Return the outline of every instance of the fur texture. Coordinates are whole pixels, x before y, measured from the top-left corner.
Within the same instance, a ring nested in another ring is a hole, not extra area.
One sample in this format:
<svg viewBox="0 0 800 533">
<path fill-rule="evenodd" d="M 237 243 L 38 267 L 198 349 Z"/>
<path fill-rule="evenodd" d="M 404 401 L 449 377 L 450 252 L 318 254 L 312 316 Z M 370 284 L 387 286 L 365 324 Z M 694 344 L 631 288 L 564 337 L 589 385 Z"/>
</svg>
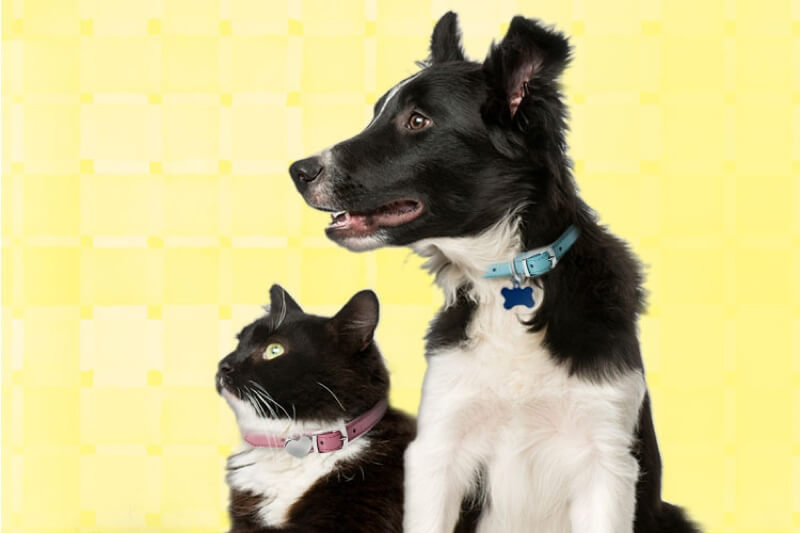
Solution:
<svg viewBox="0 0 800 533">
<path fill-rule="evenodd" d="M 295 162 L 289 170 L 298 190 L 312 207 L 334 212 L 327 236 L 355 252 L 379 246 L 408 245 L 426 258 L 447 300 L 427 334 L 428 363 L 419 415 L 419 436 L 406 452 L 406 532 L 445 533 L 452 531 L 660 533 L 697 531 L 678 509 L 661 501 L 661 467 L 637 335 L 637 320 L 644 307 L 641 269 L 627 245 L 598 224 L 596 216 L 578 195 L 565 149 L 566 109 L 560 94 L 559 76 L 568 64 L 571 49 L 565 36 L 537 21 L 515 16 L 501 42 L 492 46 L 482 64 L 463 57 L 455 14 L 446 14 L 435 27 L 429 57 L 420 72 L 390 90 L 376 105 L 376 115 L 367 129 L 314 157 Z M 554 270 L 530 282 L 536 302 L 534 309 L 504 311 L 499 293 L 511 280 L 486 280 L 482 277 L 490 263 L 510 260 L 518 253 L 551 244 L 571 224 L 581 231 L 577 241 Z M 316 169 L 322 168 L 309 180 L 304 168 Z"/>
<path fill-rule="evenodd" d="M 279 286 L 272 287 L 269 314 L 242 329 L 237 349 L 220 362 L 216 386 L 233 410 L 242 433 L 288 436 L 317 433 L 341 428 L 387 396 L 389 381 L 383 360 L 372 338 L 378 319 L 378 301 L 369 290 L 357 294 L 331 319 L 304 314 L 297 303 Z M 415 434 L 414 420 L 391 408 L 371 430 L 334 453 L 312 453 L 299 459 L 278 448 L 254 447 L 246 443 L 228 459 L 226 479 L 231 489 L 230 508 L 232 533 L 325 532 L 400 532 L 402 526 L 404 450 Z M 265 357 L 276 342 L 285 352 L 275 357 Z"/>
</svg>

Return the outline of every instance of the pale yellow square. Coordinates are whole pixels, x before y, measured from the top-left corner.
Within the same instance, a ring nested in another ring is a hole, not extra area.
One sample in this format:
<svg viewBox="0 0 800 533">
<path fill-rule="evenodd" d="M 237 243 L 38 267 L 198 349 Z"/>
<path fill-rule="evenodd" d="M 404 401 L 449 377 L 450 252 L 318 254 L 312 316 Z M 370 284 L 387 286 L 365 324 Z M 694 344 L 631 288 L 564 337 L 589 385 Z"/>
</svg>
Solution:
<svg viewBox="0 0 800 533">
<path fill-rule="evenodd" d="M 87 234 L 112 235 L 145 235 L 159 233 L 163 227 L 164 205 L 164 190 L 162 177 L 158 175 L 115 175 L 93 174 L 81 176 L 80 183 L 80 232 Z"/>
<path fill-rule="evenodd" d="M 144 103 L 138 105 L 109 103 L 105 104 L 95 103 L 81 107 L 81 131 L 80 142 L 81 156 L 92 159 L 129 161 L 134 160 L 154 160 L 160 157 L 160 146 L 153 142 L 153 136 L 160 126 L 159 109 Z"/>
<path fill-rule="evenodd" d="M 146 387 L 96 387 L 80 389 L 80 421 L 75 420 L 76 426 L 80 428 L 80 441 L 93 443 L 97 445 L 144 445 L 161 441 L 161 426 L 160 415 L 162 408 L 162 393 L 160 388 Z"/>
<path fill-rule="evenodd" d="M 27 93 L 60 92 L 77 93 L 79 85 L 79 68 L 78 38 L 52 38 L 26 39 L 24 46 L 25 59 L 24 64 L 24 88 Z"/>
<path fill-rule="evenodd" d="M 220 0 L 171 0 L 163 3 L 162 27 L 165 34 L 191 35 L 216 35 L 218 31 L 218 21 L 220 13 Z"/>
<path fill-rule="evenodd" d="M 144 313 L 122 312 L 126 308 L 110 307 L 100 307 L 93 320 L 81 327 L 81 352 L 84 365 L 93 368 L 93 386 L 112 387 L 133 387 L 145 385 L 148 370 L 162 367 L 164 352 L 162 338 L 164 334 L 162 324 L 157 321 L 148 320 Z M 130 336 L 136 336 L 137 343 L 123 342 Z"/>
<path fill-rule="evenodd" d="M 345 0 L 334 2 L 330 2 L 326 0 L 305 0 L 303 4 L 303 10 L 316 13 L 314 17 L 303 21 L 305 36 L 359 35 L 363 33 L 365 18 L 365 4 L 359 0 Z"/>
<path fill-rule="evenodd" d="M 213 105 L 166 103 L 162 105 L 163 161 L 184 161 L 195 158 L 214 160 L 218 160 L 219 144 L 219 136 L 218 132 L 220 121 L 217 103 L 215 101 Z"/>
<path fill-rule="evenodd" d="M 164 258 L 163 263 L 164 279 L 163 302 L 167 304 L 197 304 L 217 301 L 218 297 L 219 275 L 219 249 L 208 247 L 195 247 L 191 248 L 168 248 L 164 250 Z"/>
<path fill-rule="evenodd" d="M 76 99 L 75 104 L 24 104 L 24 151 L 26 168 L 31 170 L 35 167 L 51 169 L 56 169 L 60 172 L 75 172 L 81 139 L 81 131 L 79 123 L 80 107 Z"/>
<path fill-rule="evenodd" d="M 77 530 L 80 523 L 80 504 L 78 487 L 79 473 L 79 456 L 66 447 L 58 450 L 49 452 L 29 450 L 25 453 L 24 473 L 19 482 L 23 531 L 40 531 L 45 528 L 50 531 L 65 530 Z M 46 512 L 42 512 L 42 502 L 47 502 L 48 506 Z M 48 483 L 41 483 L 46 478 Z M 6 519 L 4 514 L 4 525 Z"/>
<path fill-rule="evenodd" d="M 232 52 L 231 61 L 231 77 L 228 82 L 235 91 L 253 91 L 282 92 L 287 89 L 288 55 L 288 37 L 282 36 L 244 36 L 234 35 L 231 41 Z"/>
<path fill-rule="evenodd" d="M 80 288 L 81 300 L 93 302 L 98 305 L 129 305 L 134 304 L 143 305 L 154 302 L 160 302 L 163 296 L 162 287 L 164 282 L 162 252 L 141 248 L 94 248 L 81 250 L 81 279 Z"/>
<path fill-rule="evenodd" d="M 269 35 L 288 35 L 287 24 L 289 9 L 289 3 L 271 3 L 268 9 L 264 9 L 263 0 L 230 0 L 229 6 L 232 25 L 235 29 L 235 35 L 254 35 L 258 36 Z"/>
<path fill-rule="evenodd" d="M 79 301 L 80 280 L 80 266 L 79 249 L 75 247 L 28 247 L 23 250 L 23 259 L 25 267 L 24 276 L 24 297 L 26 305 L 77 305 Z M 53 265 L 58 265 L 56 270 Z"/>
<path fill-rule="evenodd" d="M 24 14 L 26 36 L 54 36 L 77 35 L 79 30 L 78 23 L 79 4 L 78 0 L 61 0 L 54 2 L 47 0 L 26 0 Z"/>
<path fill-rule="evenodd" d="M 304 90 L 315 93 L 357 92 L 363 90 L 364 63 L 363 44 L 363 38 L 359 37 L 305 37 L 303 41 L 303 48 L 302 83 Z M 342 67 L 340 57 L 348 57 L 346 68 L 347 75 L 342 75 Z"/>
<path fill-rule="evenodd" d="M 79 495 L 82 506 L 103 510 L 97 525 L 106 528 L 111 528 L 127 523 L 134 525 L 131 509 L 141 510 L 159 508 L 162 494 L 161 487 L 161 468 L 160 460 L 142 455 L 116 453 L 118 454 L 96 454 L 80 458 L 80 482 Z M 108 490 L 105 481 L 111 471 L 119 486 L 139 490 L 130 490 L 125 499 L 109 498 Z"/>
<path fill-rule="evenodd" d="M 211 173 L 206 175 L 167 175 L 164 180 L 163 189 L 163 230 L 170 235 L 216 235 L 219 225 L 218 212 L 220 208 L 219 203 L 219 178 Z M 185 192 L 191 188 L 193 196 L 192 202 L 186 202 Z"/>
<path fill-rule="evenodd" d="M 38 175 L 27 173 L 23 181 L 24 199 L 22 207 L 24 234 L 28 236 L 37 235 L 75 235 L 79 232 L 80 213 L 75 207 L 79 202 L 79 177 L 75 175 Z"/>
<path fill-rule="evenodd" d="M 261 305 L 268 303 L 268 289 L 272 282 L 285 283 L 291 274 L 296 263 L 296 258 L 299 254 L 286 248 L 270 248 L 255 247 L 251 248 L 235 248 L 230 253 L 232 298 L 234 302 Z"/>
<path fill-rule="evenodd" d="M 80 62 L 81 68 L 76 70 L 80 75 L 80 90 L 91 92 L 158 92 L 161 88 L 161 44 L 155 39 L 141 34 L 137 36 L 96 36 L 90 39 L 82 39 L 80 43 Z"/>
<path fill-rule="evenodd" d="M 24 419 L 23 438 L 24 446 L 28 449 L 39 446 L 47 445 L 51 448 L 68 445 L 77 447 L 80 442 L 79 422 L 81 415 L 79 400 L 79 393 L 80 389 L 76 386 L 34 386 L 27 383 L 23 391 L 23 407 Z M 58 406 L 54 413 L 53 406 Z"/>
<path fill-rule="evenodd" d="M 250 160 L 267 159 L 284 161 L 288 160 L 287 149 L 287 138 L 285 131 L 288 120 L 285 108 L 281 106 L 253 105 L 237 105 L 233 107 L 231 120 L 234 132 L 232 136 L 233 152 L 234 158 Z"/>
<path fill-rule="evenodd" d="M 163 38 L 162 53 L 162 72 L 163 90 L 170 92 L 188 91 L 195 92 L 217 92 L 219 88 L 219 53 L 217 37 L 194 36 L 178 36 L 168 35 Z M 214 31 L 216 35 L 216 26 Z"/>
<path fill-rule="evenodd" d="M 80 379 L 79 366 L 79 359 L 81 351 L 80 334 L 80 320 L 77 307 L 71 306 L 54 306 L 40 307 L 27 307 L 24 315 L 25 327 L 23 345 L 24 369 L 27 377 L 25 386 L 44 386 L 77 387 Z"/>
</svg>

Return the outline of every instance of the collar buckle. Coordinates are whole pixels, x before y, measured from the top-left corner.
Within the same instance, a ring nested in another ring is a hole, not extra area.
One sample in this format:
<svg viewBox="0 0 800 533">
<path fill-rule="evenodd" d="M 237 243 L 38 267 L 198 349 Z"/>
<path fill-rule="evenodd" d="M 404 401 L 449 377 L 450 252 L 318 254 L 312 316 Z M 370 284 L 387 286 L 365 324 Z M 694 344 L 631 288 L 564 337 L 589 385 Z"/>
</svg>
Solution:
<svg viewBox="0 0 800 533">
<path fill-rule="evenodd" d="M 521 263 L 523 272 L 527 278 L 535 277 L 555 268 L 558 262 L 558 258 L 552 246 L 551 245 L 532 250 L 518 256 L 512 261 L 512 272 L 516 272 L 515 264 L 518 260 Z M 541 259 L 548 261 L 548 266 L 544 269 L 539 268 L 535 270 L 531 270 L 531 266 L 529 260 L 534 259 L 534 266 L 542 255 Z"/>
</svg>

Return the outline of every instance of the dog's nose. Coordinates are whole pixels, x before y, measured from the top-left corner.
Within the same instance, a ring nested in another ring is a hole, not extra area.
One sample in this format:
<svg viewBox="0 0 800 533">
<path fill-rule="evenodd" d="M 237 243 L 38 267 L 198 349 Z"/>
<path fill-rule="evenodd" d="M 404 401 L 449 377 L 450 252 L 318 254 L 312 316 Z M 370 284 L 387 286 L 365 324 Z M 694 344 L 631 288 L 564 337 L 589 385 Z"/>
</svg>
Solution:
<svg viewBox="0 0 800 533">
<path fill-rule="evenodd" d="M 290 167 L 289 171 L 291 176 L 296 183 L 309 183 L 313 181 L 321 174 L 323 167 L 319 162 L 318 157 L 312 157 L 294 162 Z"/>
</svg>

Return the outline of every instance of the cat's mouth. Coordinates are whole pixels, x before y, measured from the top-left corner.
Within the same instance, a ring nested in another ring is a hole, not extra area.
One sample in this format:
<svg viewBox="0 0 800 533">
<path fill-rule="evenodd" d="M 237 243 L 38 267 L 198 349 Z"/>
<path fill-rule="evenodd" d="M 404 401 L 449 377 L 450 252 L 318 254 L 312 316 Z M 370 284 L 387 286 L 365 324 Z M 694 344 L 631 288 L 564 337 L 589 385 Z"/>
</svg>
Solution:
<svg viewBox="0 0 800 533">
<path fill-rule="evenodd" d="M 223 375 L 217 374 L 215 382 L 217 393 L 224 396 L 226 392 L 227 393 L 236 398 L 241 399 L 235 392 L 229 381 Z"/>
</svg>

